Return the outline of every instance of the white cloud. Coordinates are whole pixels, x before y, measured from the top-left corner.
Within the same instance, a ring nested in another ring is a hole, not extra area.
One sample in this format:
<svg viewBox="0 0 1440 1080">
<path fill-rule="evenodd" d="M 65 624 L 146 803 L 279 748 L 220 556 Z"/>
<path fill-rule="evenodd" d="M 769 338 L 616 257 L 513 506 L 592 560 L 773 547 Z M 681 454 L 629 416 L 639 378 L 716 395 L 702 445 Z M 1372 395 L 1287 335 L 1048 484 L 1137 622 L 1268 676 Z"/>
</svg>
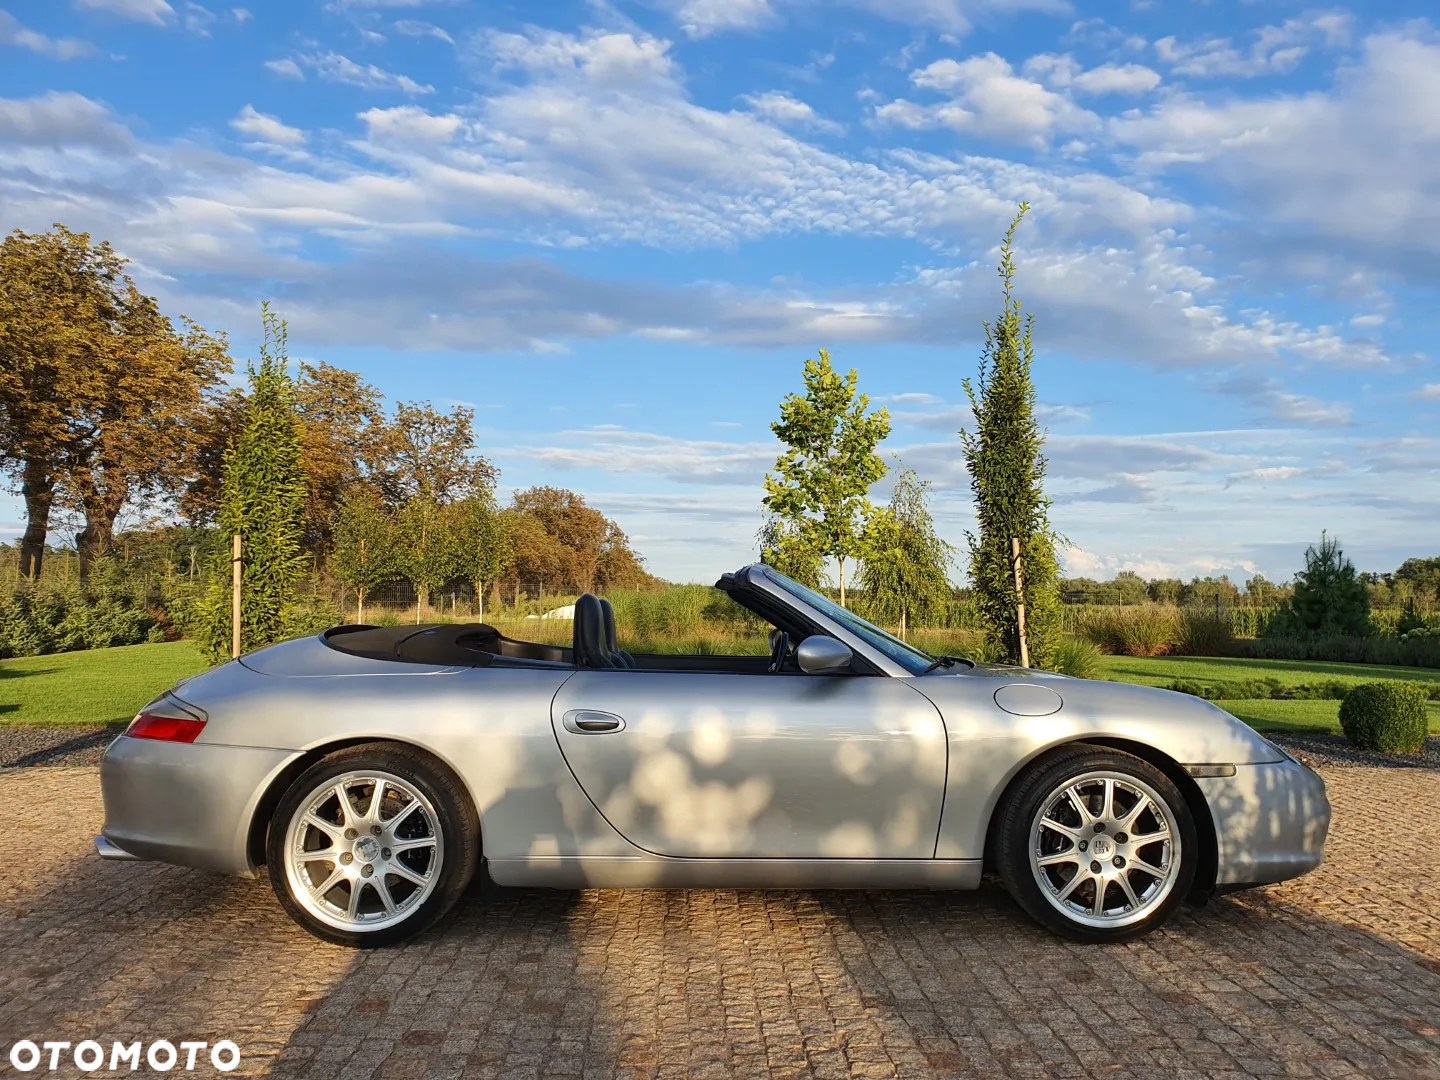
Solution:
<svg viewBox="0 0 1440 1080">
<path fill-rule="evenodd" d="M 991 136 L 1000 140 L 1044 145 L 1054 133 L 1094 131 L 1100 127 L 1099 118 L 1036 81 L 1016 75 L 1008 62 L 993 52 L 958 61 L 944 58 L 912 73 L 911 80 L 917 87 L 949 94 L 949 101 L 926 106 L 900 99 L 875 109 L 876 120 L 914 128 L 939 127 Z"/>
<path fill-rule="evenodd" d="M 232 18 L 237 24 L 242 25 L 248 22 L 253 18 L 253 14 L 247 9 L 243 7 L 235 7 L 230 10 L 230 14 Z"/>
<path fill-rule="evenodd" d="M 1222 77 L 1253 77 L 1272 74 L 1284 74 L 1294 69 L 1316 44 L 1335 46 L 1349 41 L 1351 17 L 1343 13 L 1330 12 L 1292 19 L 1279 26 L 1266 26 L 1254 32 L 1255 39 L 1248 50 L 1237 49 L 1229 38 L 1210 37 L 1196 42 L 1181 43 L 1173 36 L 1159 39 L 1153 44 L 1159 59 L 1170 66 L 1173 75 L 1205 78 Z"/>
<path fill-rule="evenodd" d="M 213 12 L 192 0 L 187 0 L 184 6 L 183 25 L 186 31 L 201 37 L 210 37 L 210 27 L 218 20 Z"/>
<path fill-rule="evenodd" d="M 1072 10 L 1068 0 L 844 0 L 848 5 L 890 20 L 912 26 L 933 28 L 955 34 L 964 34 L 971 30 L 976 19 L 994 15 L 1035 11 L 1051 14 L 1063 14 Z"/>
<path fill-rule="evenodd" d="M 757 94 L 746 95 L 741 98 L 754 114 L 782 125 L 792 125 L 837 134 L 844 131 L 843 126 L 818 115 L 810 105 L 784 92 L 773 91 Z"/>
<path fill-rule="evenodd" d="M 552 469 L 599 469 L 614 474 L 648 474 L 680 482 L 710 485 L 758 487 L 765 472 L 774 465 L 779 448 L 778 442 L 746 443 L 685 439 L 607 425 L 593 428 L 558 432 L 558 445 L 514 445 L 499 453 L 500 458 L 521 458 Z"/>
<path fill-rule="evenodd" d="M 434 92 L 434 87 L 416 82 L 407 76 L 386 71 L 373 64 L 362 65 L 341 54 L 332 51 L 323 53 L 299 54 L 290 65 L 298 72 L 297 64 L 313 70 L 322 80 L 356 86 L 364 89 L 397 91 L 412 95 L 429 94 Z M 279 74 L 291 75 L 291 69 L 280 67 L 286 61 L 270 61 L 265 65 Z"/>
<path fill-rule="evenodd" d="M 1072 89 L 1091 94 L 1141 94 L 1155 89 L 1162 81 L 1160 75 L 1149 68 L 1138 64 L 1119 65 L 1108 63 L 1086 71 L 1070 54 L 1038 54 L 1025 62 L 1021 70 L 1028 77 L 1042 81 L 1053 88 Z"/>
<path fill-rule="evenodd" d="M 247 104 L 235 118 L 230 121 L 230 126 L 237 131 L 265 143 L 293 148 L 301 146 L 306 142 L 306 134 L 299 129 L 286 125 L 275 117 L 258 112 L 252 105 Z"/>
<path fill-rule="evenodd" d="M 1232 205 L 1250 224 L 1244 236 L 1272 253 L 1285 249 L 1322 254 L 1329 260 L 1357 257 L 1436 280 L 1435 255 L 1440 254 L 1440 202 L 1432 196 L 1440 181 L 1440 46 L 1413 31 L 1377 34 L 1365 40 L 1359 60 L 1340 69 L 1333 90 L 1212 101 L 1179 94 L 1144 112 L 1112 120 L 1111 133 L 1120 143 L 1138 150 L 1140 166 L 1156 171 L 1196 170 L 1210 183 L 1230 188 Z"/>
<path fill-rule="evenodd" d="M 88 146 L 109 152 L 129 153 L 134 144 L 129 132 L 115 121 L 107 108 L 77 93 L 50 91 L 42 95 L 27 99 L 0 99 L 0 143 L 9 142 L 17 146 L 59 147 Z"/>
<path fill-rule="evenodd" d="M 415 37 L 432 37 L 450 44 L 455 44 L 454 39 L 450 34 L 440 27 L 430 23 L 414 20 L 398 20 L 393 25 L 394 30 L 404 36 Z"/>
<path fill-rule="evenodd" d="M 175 11 L 166 0 L 74 0 L 76 7 L 82 10 L 101 11 L 136 21 L 145 22 L 158 26 L 165 25 L 167 21 L 175 17 Z"/>
<path fill-rule="evenodd" d="M 1440 401 L 1440 383 L 1429 383 L 1421 386 L 1412 396 L 1419 400 L 1430 401 Z"/>
<path fill-rule="evenodd" d="M 1117 65 L 1108 63 L 1077 75 L 1072 84 L 1083 92 L 1095 94 L 1142 94 L 1155 89 L 1162 82 L 1159 74 L 1146 66 L 1135 64 Z"/>
<path fill-rule="evenodd" d="M 0 46 L 11 46 L 24 48 L 43 56 L 58 60 L 65 61 L 88 55 L 95 50 L 89 43 L 75 38 L 52 38 L 44 34 L 27 28 L 6 11 L 0 9 Z"/>
<path fill-rule="evenodd" d="M 298 64 L 293 59 L 284 58 L 265 61 L 263 66 L 272 72 L 284 78 L 299 80 L 304 80 L 305 76 Z"/>
<path fill-rule="evenodd" d="M 702 38 L 716 33 L 730 31 L 748 31 L 776 25 L 780 20 L 768 0 L 684 0 L 673 8 L 675 18 L 683 31 L 692 38 Z"/>
<path fill-rule="evenodd" d="M 1244 400 L 1270 419 L 1321 427 L 1347 426 L 1352 423 L 1353 410 L 1343 403 L 1325 402 L 1319 399 L 1286 391 L 1275 379 L 1249 374 L 1236 375 L 1222 381 L 1218 387 L 1221 392 Z"/>
</svg>

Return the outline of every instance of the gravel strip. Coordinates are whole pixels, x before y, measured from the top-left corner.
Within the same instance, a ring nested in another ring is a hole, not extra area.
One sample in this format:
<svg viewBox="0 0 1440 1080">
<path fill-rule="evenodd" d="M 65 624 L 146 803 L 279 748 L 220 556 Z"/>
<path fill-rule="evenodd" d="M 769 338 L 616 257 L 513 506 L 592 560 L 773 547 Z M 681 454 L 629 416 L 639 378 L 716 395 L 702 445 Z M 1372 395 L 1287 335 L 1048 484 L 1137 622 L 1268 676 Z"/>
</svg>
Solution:
<svg viewBox="0 0 1440 1080">
<path fill-rule="evenodd" d="M 107 746 L 126 725 L 73 725 L 69 726 L 0 726 L 0 768 L 43 766 L 97 766 Z"/>
<path fill-rule="evenodd" d="M 1440 771 L 1440 735 L 1427 738 L 1423 751 L 1411 754 L 1387 754 L 1354 748 L 1342 735 L 1322 734 L 1267 734 L 1266 738 L 1282 747 L 1310 767 L 1369 767 L 1414 768 Z"/>
</svg>

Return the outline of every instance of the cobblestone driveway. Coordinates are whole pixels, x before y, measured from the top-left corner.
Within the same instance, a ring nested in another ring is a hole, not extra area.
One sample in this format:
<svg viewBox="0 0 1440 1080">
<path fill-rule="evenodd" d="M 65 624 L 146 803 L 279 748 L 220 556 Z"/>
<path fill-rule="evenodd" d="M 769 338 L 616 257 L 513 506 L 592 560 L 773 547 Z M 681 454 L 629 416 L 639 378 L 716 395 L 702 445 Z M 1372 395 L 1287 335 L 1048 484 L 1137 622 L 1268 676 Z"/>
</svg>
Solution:
<svg viewBox="0 0 1440 1080">
<path fill-rule="evenodd" d="M 361 954 L 318 943 L 286 920 L 264 882 L 232 880 L 161 866 L 101 863 L 88 847 L 102 820 L 96 772 L 87 768 L 0 771 L 0 1055 L 17 1039 L 234 1039 L 244 1052 L 238 1074 L 336 1078 L 393 1077 L 1082 1077 L 1361 1076 L 1440 1079 L 1440 775 L 1422 770 L 1334 769 L 1326 773 L 1337 814 L 1327 864 L 1298 882 L 1189 909 L 1166 931 L 1129 945 L 1093 949 L 1059 942 L 1026 922 L 996 887 L 971 894 L 488 891 L 471 896 L 455 919 L 406 947 Z M 0 1076 L 19 1075 L 0 1057 Z"/>
</svg>

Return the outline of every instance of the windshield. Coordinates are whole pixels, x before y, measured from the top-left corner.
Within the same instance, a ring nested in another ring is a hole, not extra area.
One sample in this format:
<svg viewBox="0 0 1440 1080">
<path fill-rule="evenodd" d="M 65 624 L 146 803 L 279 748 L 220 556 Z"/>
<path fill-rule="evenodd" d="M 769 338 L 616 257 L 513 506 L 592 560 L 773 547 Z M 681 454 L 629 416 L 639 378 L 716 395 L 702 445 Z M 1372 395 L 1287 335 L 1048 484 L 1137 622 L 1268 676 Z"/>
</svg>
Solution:
<svg viewBox="0 0 1440 1080">
<path fill-rule="evenodd" d="M 857 616 L 820 593 L 804 586 L 769 567 L 763 570 L 775 584 L 842 626 L 903 667 L 911 674 L 921 674 L 932 666 L 933 657 Z"/>
</svg>

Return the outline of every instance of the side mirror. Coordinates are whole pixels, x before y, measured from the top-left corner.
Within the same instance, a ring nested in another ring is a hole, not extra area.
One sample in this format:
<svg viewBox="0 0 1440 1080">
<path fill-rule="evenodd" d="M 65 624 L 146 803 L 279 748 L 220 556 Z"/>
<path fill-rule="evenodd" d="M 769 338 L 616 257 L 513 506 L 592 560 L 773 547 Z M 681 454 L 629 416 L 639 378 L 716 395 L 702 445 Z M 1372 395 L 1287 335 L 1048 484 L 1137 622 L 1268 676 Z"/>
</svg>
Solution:
<svg viewBox="0 0 1440 1080">
<path fill-rule="evenodd" d="M 853 652 L 849 647 L 832 637 L 821 634 L 814 634 L 804 639 L 796 648 L 796 657 L 798 665 L 803 672 L 815 674 L 835 672 L 847 668 L 853 659 Z"/>
</svg>

